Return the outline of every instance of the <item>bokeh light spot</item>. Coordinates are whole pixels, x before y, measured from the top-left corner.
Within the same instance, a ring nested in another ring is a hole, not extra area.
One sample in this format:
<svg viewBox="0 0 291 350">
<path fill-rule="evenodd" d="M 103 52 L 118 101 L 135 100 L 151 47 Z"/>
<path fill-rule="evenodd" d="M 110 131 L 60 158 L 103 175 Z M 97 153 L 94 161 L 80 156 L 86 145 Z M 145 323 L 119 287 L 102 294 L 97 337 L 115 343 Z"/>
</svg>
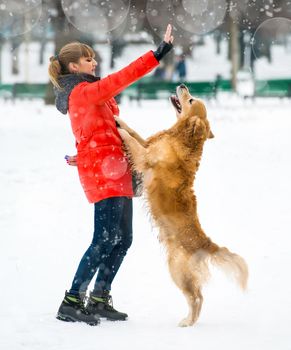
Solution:
<svg viewBox="0 0 291 350">
<path fill-rule="evenodd" d="M 42 0 L 2 0 L 0 6 L 0 32 L 3 37 L 7 39 L 29 32 L 39 21 L 42 11 Z"/>
<path fill-rule="evenodd" d="M 106 0 L 108 1 L 100 0 L 62 0 L 62 6 L 65 14 L 69 22 L 80 31 L 88 33 L 93 33 L 103 35 L 113 30 L 123 23 L 126 18 L 129 11 L 130 0 Z"/>
</svg>

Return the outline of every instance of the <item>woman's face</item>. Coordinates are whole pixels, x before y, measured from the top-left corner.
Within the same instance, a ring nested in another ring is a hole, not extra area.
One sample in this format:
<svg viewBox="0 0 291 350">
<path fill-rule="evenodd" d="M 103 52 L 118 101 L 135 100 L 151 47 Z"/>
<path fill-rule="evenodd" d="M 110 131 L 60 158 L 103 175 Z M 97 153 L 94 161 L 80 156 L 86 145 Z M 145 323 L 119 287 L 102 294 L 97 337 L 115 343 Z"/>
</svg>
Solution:
<svg viewBox="0 0 291 350">
<path fill-rule="evenodd" d="M 73 73 L 85 73 L 96 76 L 95 75 L 95 69 L 97 65 L 97 63 L 93 57 L 82 57 L 79 59 L 79 63 L 73 63 L 70 68 Z"/>
</svg>

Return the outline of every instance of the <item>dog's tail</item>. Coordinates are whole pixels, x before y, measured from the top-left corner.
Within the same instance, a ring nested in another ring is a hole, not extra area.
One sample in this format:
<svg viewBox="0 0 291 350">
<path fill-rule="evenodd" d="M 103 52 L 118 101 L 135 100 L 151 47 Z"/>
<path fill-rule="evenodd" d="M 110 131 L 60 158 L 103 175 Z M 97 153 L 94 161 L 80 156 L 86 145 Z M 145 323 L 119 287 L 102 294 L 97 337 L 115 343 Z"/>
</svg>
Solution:
<svg viewBox="0 0 291 350">
<path fill-rule="evenodd" d="M 248 267 L 244 259 L 240 256 L 234 253 L 230 252 L 227 248 L 223 247 L 219 247 L 214 244 L 216 249 L 212 249 L 208 252 L 208 256 L 212 264 L 220 268 L 229 276 L 233 277 L 240 287 L 244 290 L 247 288 L 248 274 Z"/>
<path fill-rule="evenodd" d="M 248 273 L 248 267 L 244 259 L 240 256 L 231 252 L 225 247 L 220 247 L 208 239 L 207 244 L 205 244 L 203 248 L 198 249 L 195 253 L 191 255 L 191 259 L 189 260 L 192 272 L 194 272 L 196 279 L 201 286 L 206 282 L 207 282 L 210 276 L 209 265 L 209 261 L 215 266 L 219 267 L 227 276 L 232 277 L 243 290 L 247 289 Z"/>
</svg>

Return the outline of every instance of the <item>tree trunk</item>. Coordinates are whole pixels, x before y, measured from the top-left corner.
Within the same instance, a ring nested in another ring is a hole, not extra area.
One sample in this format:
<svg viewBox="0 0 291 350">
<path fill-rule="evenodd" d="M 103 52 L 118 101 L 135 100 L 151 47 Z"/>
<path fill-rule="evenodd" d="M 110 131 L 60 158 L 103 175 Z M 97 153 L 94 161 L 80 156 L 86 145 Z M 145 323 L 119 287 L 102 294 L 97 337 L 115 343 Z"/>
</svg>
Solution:
<svg viewBox="0 0 291 350">
<path fill-rule="evenodd" d="M 0 85 L 2 82 L 2 39 L 0 35 Z"/>
<path fill-rule="evenodd" d="M 11 65 L 12 71 L 11 69 L 12 75 L 18 75 L 19 73 L 19 49 L 20 43 L 18 39 L 13 38 L 11 41 L 12 48 L 11 53 Z"/>
<path fill-rule="evenodd" d="M 239 39 L 239 35 L 238 24 L 233 21 L 231 17 L 230 18 L 230 50 L 231 70 L 231 79 L 232 87 L 235 92 L 237 91 L 237 73 L 239 69 L 240 59 Z"/>
<path fill-rule="evenodd" d="M 52 18 L 52 22 L 54 26 L 55 38 L 55 54 L 59 52 L 62 47 L 66 44 L 73 41 L 79 41 L 80 36 L 80 32 L 75 29 L 67 20 L 62 8 L 60 1 L 56 1 L 57 16 Z M 45 104 L 55 104 L 55 97 L 53 89 L 53 85 L 49 81 L 46 91 L 45 100 Z"/>
</svg>

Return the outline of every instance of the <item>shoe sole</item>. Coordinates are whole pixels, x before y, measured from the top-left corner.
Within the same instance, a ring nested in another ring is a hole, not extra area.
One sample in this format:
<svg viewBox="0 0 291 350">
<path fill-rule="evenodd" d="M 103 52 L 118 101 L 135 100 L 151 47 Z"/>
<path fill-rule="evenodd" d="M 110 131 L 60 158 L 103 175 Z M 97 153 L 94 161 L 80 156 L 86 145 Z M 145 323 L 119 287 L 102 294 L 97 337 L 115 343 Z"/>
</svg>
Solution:
<svg viewBox="0 0 291 350">
<path fill-rule="evenodd" d="M 99 316 L 101 320 L 102 319 L 110 321 L 125 321 L 129 318 L 128 317 L 122 318 L 117 319 L 119 318 L 112 318 L 104 316 Z"/>
<path fill-rule="evenodd" d="M 56 317 L 59 320 L 66 322 L 80 322 L 85 323 L 91 326 L 95 326 L 99 324 L 100 322 L 100 320 L 92 321 L 94 322 L 89 322 L 81 321 L 70 316 L 66 316 L 59 313 L 58 313 Z"/>
<path fill-rule="evenodd" d="M 108 316 L 102 314 L 102 310 L 100 314 L 100 310 L 96 311 L 94 309 L 88 308 L 87 307 L 87 311 L 92 314 L 96 316 L 101 319 L 111 321 L 126 321 L 128 319 L 128 315 L 126 313 L 123 317 L 117 318 L 112 317 Z"/>
</svg>

